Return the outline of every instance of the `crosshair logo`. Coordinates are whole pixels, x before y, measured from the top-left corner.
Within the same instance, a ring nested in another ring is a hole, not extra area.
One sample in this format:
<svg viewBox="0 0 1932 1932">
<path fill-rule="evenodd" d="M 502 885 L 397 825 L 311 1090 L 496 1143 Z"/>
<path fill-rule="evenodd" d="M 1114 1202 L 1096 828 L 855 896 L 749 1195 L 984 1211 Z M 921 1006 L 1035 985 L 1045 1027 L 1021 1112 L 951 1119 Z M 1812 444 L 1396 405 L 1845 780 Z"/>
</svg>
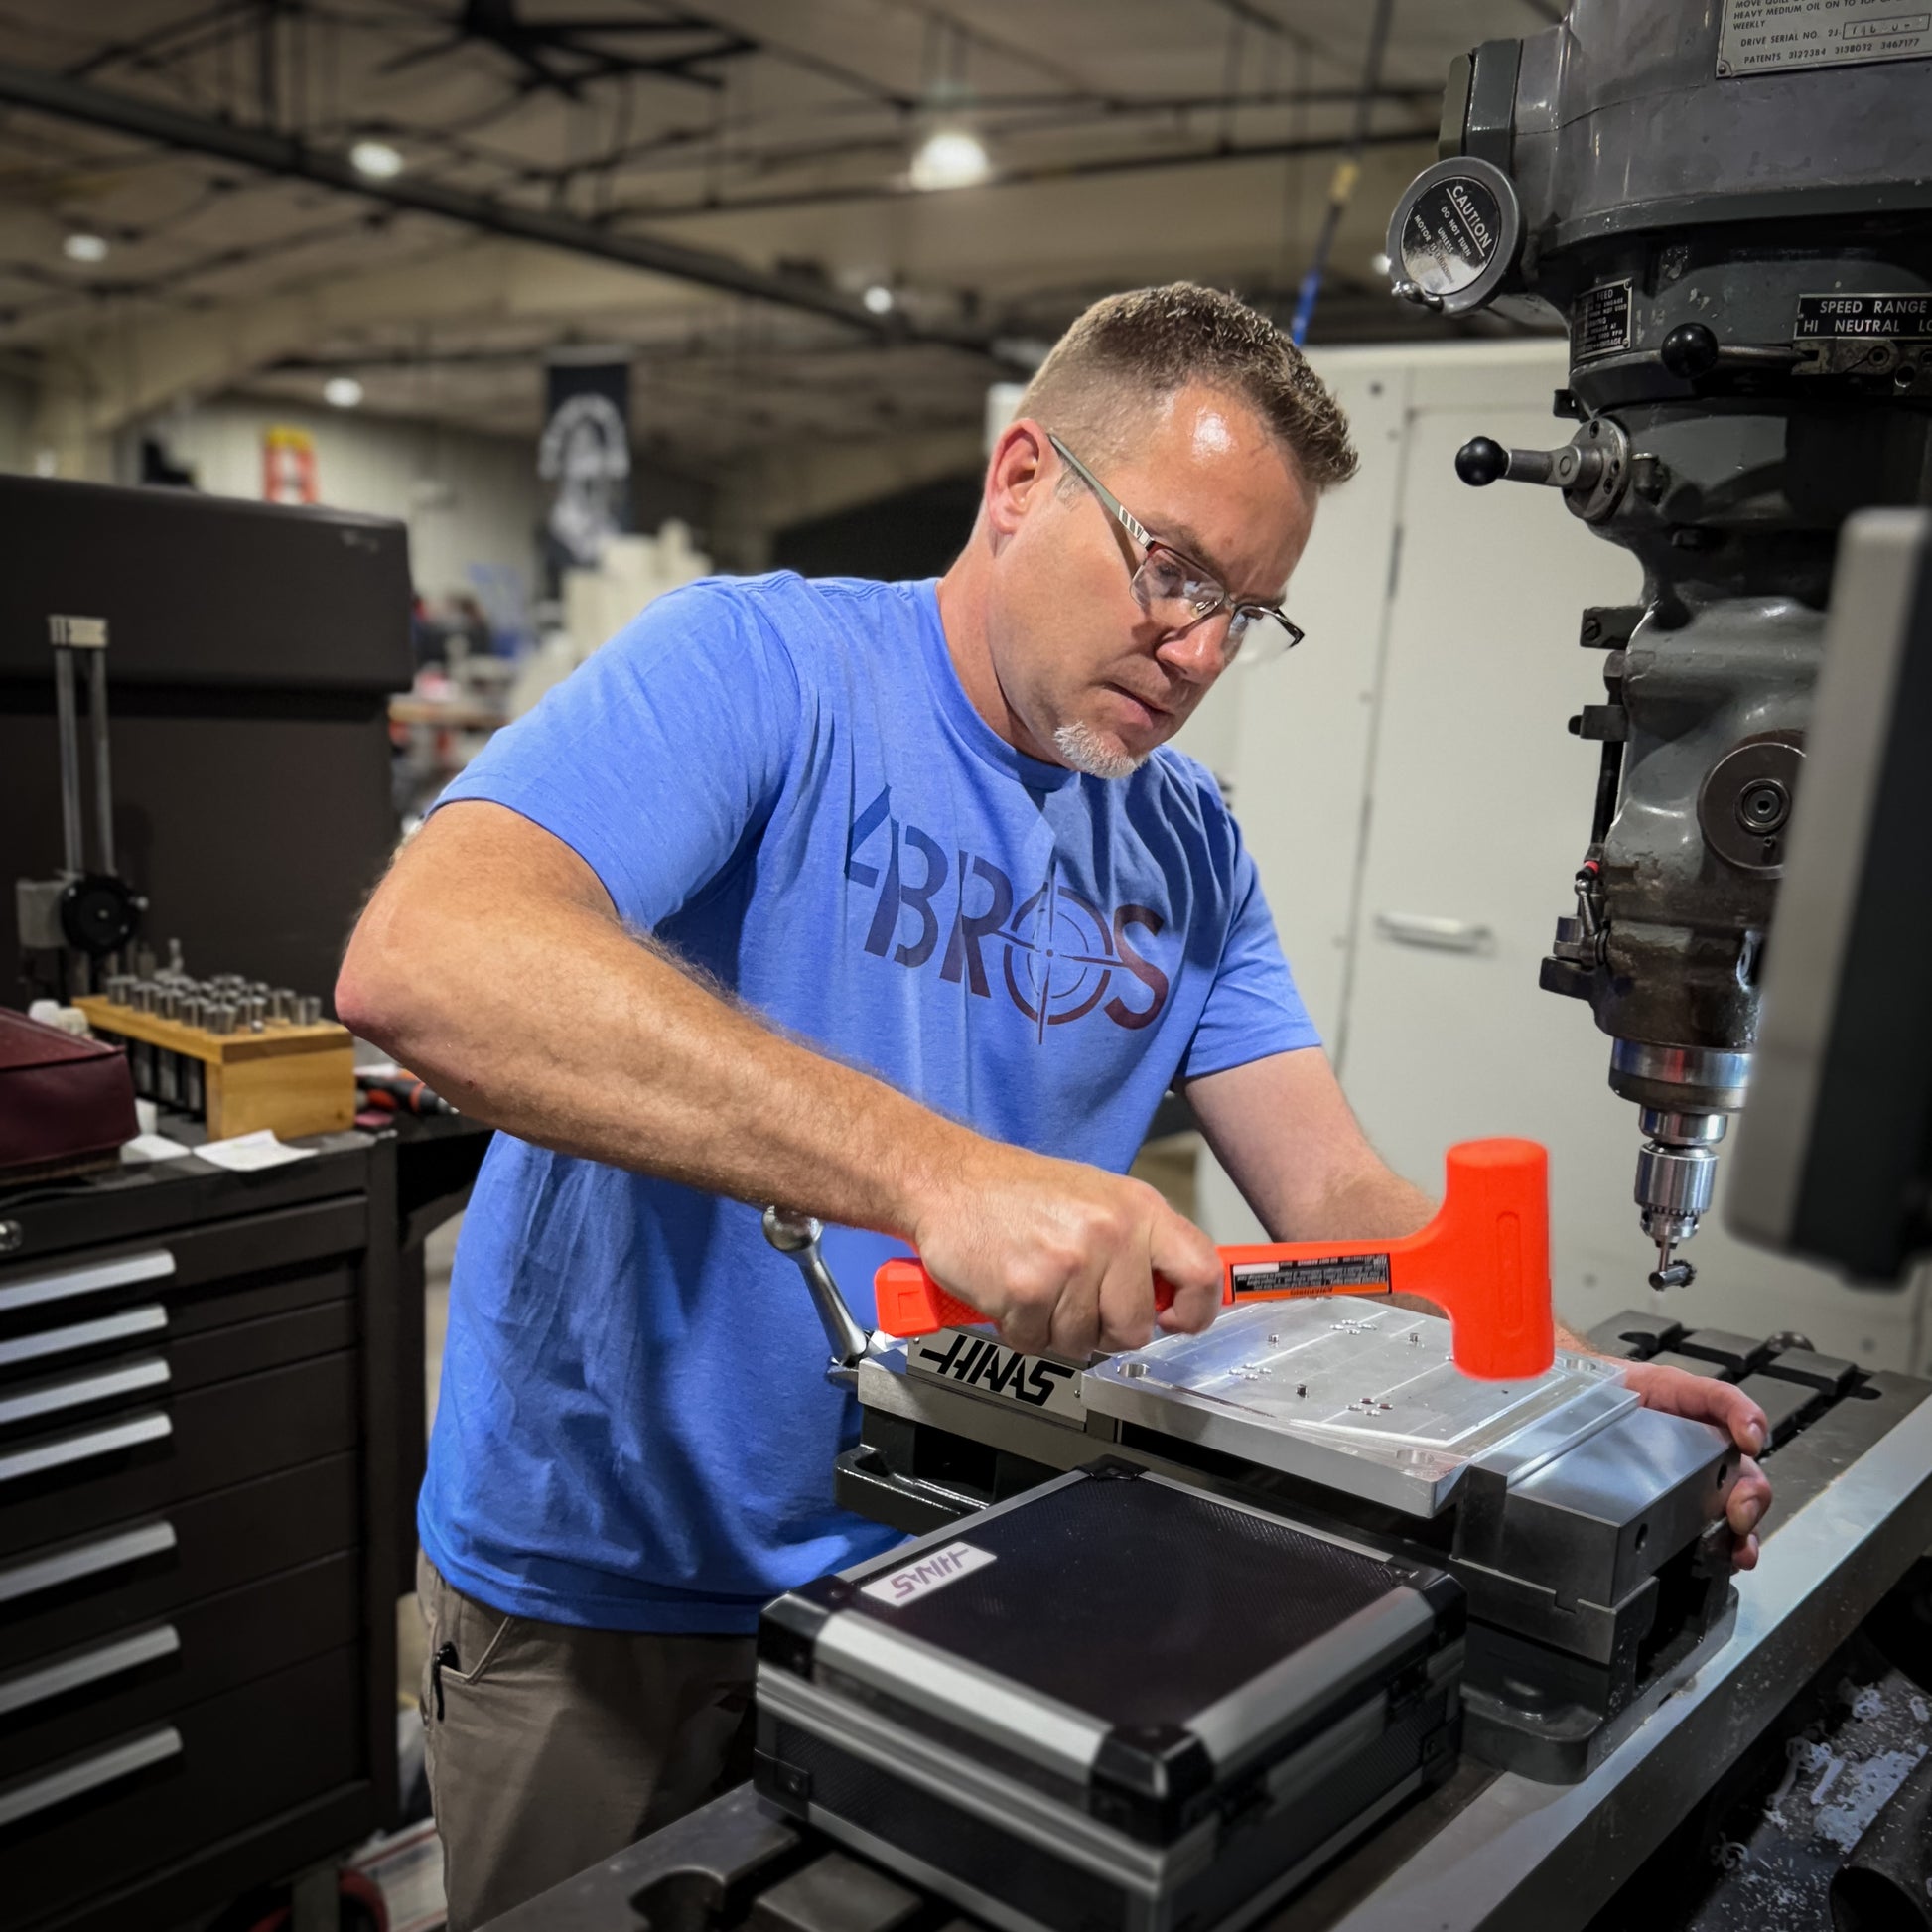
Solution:
<svg viewBox="0 0 1932 1932">
<path fill-rule="evenodd" d="M 1004 972 L 1010 998 L 1042 1036 L 1045 1028 L 1075 1022 L 1093 1010 L 1107 994 L 1118 959 L 1105 915 L 1085 896 L 1050 878 L 1018 908 L 1005 934 Z"/>
</svg>

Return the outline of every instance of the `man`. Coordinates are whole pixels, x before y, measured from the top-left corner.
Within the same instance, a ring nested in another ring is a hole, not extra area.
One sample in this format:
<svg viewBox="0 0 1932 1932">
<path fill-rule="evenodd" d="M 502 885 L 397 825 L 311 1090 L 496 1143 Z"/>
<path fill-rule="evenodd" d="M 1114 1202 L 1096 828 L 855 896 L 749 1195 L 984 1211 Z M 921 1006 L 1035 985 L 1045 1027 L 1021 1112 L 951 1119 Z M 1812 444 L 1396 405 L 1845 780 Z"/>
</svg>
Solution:
<svg viewBox="0 0 1932 1932">
<path fill-rule="evenodd" d="M 351 944 L 337 997 L 345 1019 L 498 1128 L 459 1248 L 442 1393 L 421 1508 L 430 1763 L 456 1932 L 586 1865 L 704 1794 L 746 1702 L 758 1605 L 779 1590 L 888 1547 L 892 1535 L 833 1506 L 831 1466 L 856 1426 L 852 1403 L 822 1381 L 822 1339 L 794 1269 L 763 1246 L 757 1207 L 773 1200 L 834 1223 L 827 1256 L 862 1310 L 876 1260 L 908 1245 L 1020 1348 L 1079 1353 L 1148 1339 L 1157 1271 L 1177 1291 L 1160 1325 L 1195 1331 L 1213 1318 L 1220 1265 L 1206 1236 L 1124 1173 L 1166 1088 L 1180 1080 L 1215 1152 L 1279 1239 L 1411 1232 L 1432 1208 L 1366 1145 L 1300 1004 L 1240 834 L 1202 768 L 1164 749 L 1237 650 L 1293 641 L 1278 603 L 1310 535 L 1319 494 L 1355 467 L 1339 408 L 1273 325 L 1232 298 L 1181 284 L 1100 302 L 1055 346 L 991 455 L 976 528 L 938 585 L 754 579 L 692 585 L 659 601 L 468 768 L 376 894 Z M 1640 1370 L 1646 1401 L 1724 1423 L 1747 1451 L 1763 1445 L 1763 1416 L 1736 1390 L 1664 1370 Z M 1753 1469 L 1733 1492 L 1732 1523 L 1746 1567 L 1769 1489 Z"/>
</svg>

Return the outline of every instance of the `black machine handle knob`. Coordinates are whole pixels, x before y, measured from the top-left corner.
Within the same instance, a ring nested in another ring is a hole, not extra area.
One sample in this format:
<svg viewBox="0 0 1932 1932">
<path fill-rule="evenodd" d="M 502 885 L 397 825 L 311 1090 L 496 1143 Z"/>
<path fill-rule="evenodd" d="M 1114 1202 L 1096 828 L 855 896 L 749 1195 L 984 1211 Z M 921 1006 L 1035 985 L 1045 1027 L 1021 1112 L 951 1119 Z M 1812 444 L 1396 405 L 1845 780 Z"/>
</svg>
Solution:
<svg viewBox="0 0 1932 1932">
<path fill-rule="evenodd" d="M 1460 447 L 1454 460 L 1456 474 L 1466 484 L 1483 487 L 1502 479 L 1537 483 L 1560 483 L 1554 471 L 1561 452 L 1533 451 L 1507 448 L 1487 437 L 1477 436 Z"/>
<path fill-rule="evenodd" d="M 1659 348 L 1659 358 L 1669 373 L 1683 379 L 1694 379 L 1711 371 L 1719 362 L 1721 345 L 1714 332 L 1705 324 L 1689 322 L 1674 327 L 1665 337 Z"/>
</svg>

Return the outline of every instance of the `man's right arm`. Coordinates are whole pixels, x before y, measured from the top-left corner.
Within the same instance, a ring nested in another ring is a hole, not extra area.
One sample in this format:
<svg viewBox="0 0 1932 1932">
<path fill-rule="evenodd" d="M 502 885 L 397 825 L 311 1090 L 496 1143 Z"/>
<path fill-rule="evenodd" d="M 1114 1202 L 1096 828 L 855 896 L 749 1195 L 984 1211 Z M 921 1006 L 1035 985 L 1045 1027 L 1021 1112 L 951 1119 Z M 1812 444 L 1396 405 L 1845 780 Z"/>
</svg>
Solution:
<svg viewBox="0 0 1932 1932">
<path fill-rule="evenodd" d="M 1012 1346 L 1072 1352 L 1144 1341 L 1152 1319 L 1151 1275 L 1158 1271 L 1180 1291 L 1163 1326 L 1204 1328 L 1219 1299 L 1220 1263 L 1208 1239 L 1141 1182 L 1003 1145 L 944 1118 L 884 1083 L 788 1039 L 620 920 L 598 876 L 568 845 L 508 808 L 476 799 L 445 805 L 403 850 L 355 928 L 336 991 L 340 1017 L 478 1118 L 533 1143 L 757 1204 L 772 1200 L 832 1222 L 876 1229 L 914 1244 L 933 1276 L 998 1321 Z"/>
</svg>

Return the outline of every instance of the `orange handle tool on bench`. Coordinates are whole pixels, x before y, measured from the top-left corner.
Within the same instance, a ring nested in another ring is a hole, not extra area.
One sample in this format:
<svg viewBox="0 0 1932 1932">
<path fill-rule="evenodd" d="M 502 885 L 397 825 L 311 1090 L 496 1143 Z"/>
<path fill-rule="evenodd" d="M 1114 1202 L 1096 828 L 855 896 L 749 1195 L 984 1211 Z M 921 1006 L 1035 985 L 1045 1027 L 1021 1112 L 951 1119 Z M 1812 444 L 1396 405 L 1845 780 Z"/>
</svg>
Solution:
<svg viewBox="0 0 1932 1932">
<path fill-rule="evenodd" d="M 1549 1259 L 1547 1154 L 1541 1145 L 1525 1140 L 1495 1139 L 1461 1144 L 1449 1150 L 1444 1203 L 1435 1218 L 1415 1235 L 1389 1240 L 1281 1243 L 1221 1248 L 1224 1305 L 1335 1295 L 1413 1295 L 1436 1304 L 1450 1317 L 1452 1358 L 1464 1373 L 1488 1379 L 1516 1379 L 1542 1374 L 1554 1364 L 1555 1343 Z M 945 1326 L 982 1324 L 988 1316 L 940 1288 L 915 1260 L 887 1261 L 875 1275 L 879 1327 L 890 1335 L 911 1336 Z M 1172 1288 L 1157 1277 L 1157 1308 L 1172 1304 Z"/>
</svg>

